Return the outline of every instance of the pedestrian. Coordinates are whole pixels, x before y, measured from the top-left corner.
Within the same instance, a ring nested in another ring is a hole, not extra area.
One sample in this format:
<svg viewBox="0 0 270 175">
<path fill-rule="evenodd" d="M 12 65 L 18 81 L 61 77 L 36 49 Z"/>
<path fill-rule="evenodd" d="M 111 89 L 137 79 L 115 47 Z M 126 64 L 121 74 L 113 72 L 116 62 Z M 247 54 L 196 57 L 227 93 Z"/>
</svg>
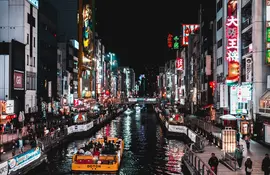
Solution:
<svg viewBox="0 0 270 175">
<path fill-rule="evenodd" d="M 241 136 L 239 130 L 236 135 L 237 145 L 241 144 L 240 143 L 240 138 Z"/>
<path fill-rule="evenodd" d="M 210 166 L 213 172 L 214 170 L 215 174 L 217 174 L 217 170 L 219 162 L 218 158 L 215 156 L 215 153 L 213 153 L 212 152 L 211 157 L 208 162 L 208 163 Z"/>
<path fill-rule="evenodd" d="M 208 136 L 209 145 L 212 145 L 213 139 L 213 135 L 211 131 Z"/>
<path fill-rule="evenodd" d="M 246 146 L 249 151 L 250 148 L 250 137 L 251 136 L 247 135 L 245 137 Z"/>
<path fill-rule="evenodd" d="M 265 157 L 262 162 L 262 171 L 264 171 L 264 175 L 269 175 L 270 173 L 270 161 L 269 154 L 265 154 Z"/>
<path fill-rule="evenodd" d="M 23 153 L 24 152 L 23 139 L 21 138 L 18 140 L 20 153 Z"/>
<path fill-rule="evenodd" d="M 246 161 L 245 164 L 245 169 L 246 175 L 251 175 L 252 171 L 253 171 L 252 166 L 252 161 L 250 157 L 248 156 Z"/>
<path fill-rule="evenodd" d="M 12 156 L 15 156 L 16 152 L 16 150 L 17 144 L 15 140 L 13 140 L 12 147 Z"/>
<path fill-rule="evenodd" d="M 239 147 L 241 146 L 239 145 L 238 144 L 234 154 L 238 164 L 240 170 L 242 168 L 243 154 L 243 149 Z"/>
</svg>

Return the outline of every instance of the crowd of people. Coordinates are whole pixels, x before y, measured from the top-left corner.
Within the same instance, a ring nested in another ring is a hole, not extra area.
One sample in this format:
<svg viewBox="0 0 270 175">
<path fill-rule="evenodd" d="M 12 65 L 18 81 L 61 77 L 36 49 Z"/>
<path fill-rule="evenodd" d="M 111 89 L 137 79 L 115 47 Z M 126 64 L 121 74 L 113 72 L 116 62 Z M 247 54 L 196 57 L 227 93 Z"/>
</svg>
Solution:
<svg viewBox="0 0 270 175">
<path fill-rule="evenodd" d="M 78 150 L 77 154 L 86 155 L 90 155 L 99 157 L 101 153 L 102 154 L 115 154 L 120 148 L 121 139 L 120 141 L 119 139 L 116 143 L 110 140 L 108 141 L 106 137 L 105 137 L 103 142 L 102 143 L 98 141 L 98 142 L 91 140 L 84 145 L 83 147 Z"/>
</svg>

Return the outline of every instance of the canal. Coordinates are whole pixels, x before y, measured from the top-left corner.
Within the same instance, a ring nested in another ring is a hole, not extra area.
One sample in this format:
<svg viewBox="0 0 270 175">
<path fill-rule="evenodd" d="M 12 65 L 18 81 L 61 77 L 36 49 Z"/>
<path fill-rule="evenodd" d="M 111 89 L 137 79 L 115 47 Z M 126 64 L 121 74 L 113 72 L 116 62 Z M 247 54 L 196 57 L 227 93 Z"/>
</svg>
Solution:
<svg viewBox="0 0 270 175">
<path fill-rule="evenodd" d="M 186 173 L 182 173 L 181 158 L 183 155 L 183 151 L 184 143 L 180 141 L 166 139 L 164 134 L 154 113 L 152 112 L 145 112 L 138 115 L 136 113 L 129 116 L 123 115 L 116 118 L 104 127 L 93 136 L 102 135 L 124 138 L 125 144 L 125 148 L 121 165 L 120 170 L 118 174 L 122 175 L 163 174 L 188 174 Z M 76 145 L 82 144 L 90 138 L 90 137 L 83 140 L 76 140 L 63 146 L 49 152 L 48 155 L 48 163 L 45 163 L 34 169 L 29 172 L 28 175 L 58 175 L 71 174 L 71 158 L 70 154 Z"/>
</svg>

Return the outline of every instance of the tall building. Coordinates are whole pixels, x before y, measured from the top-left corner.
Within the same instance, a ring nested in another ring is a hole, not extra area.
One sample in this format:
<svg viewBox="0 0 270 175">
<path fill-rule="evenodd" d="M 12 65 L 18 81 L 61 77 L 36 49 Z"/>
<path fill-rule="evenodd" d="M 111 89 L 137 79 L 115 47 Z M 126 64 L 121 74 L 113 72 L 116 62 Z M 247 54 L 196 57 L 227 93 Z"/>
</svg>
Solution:
<svg viewBox="0 0 270 175">
<path fill-rule="evenodd" d="M 25 68 L 25 72 L 15 75 L 21 76 L 22 74 L 25 79 L 24 85 L 25 86 L 19 89 L 24 89 L 25 93 L 24 102 L 24 113 L 32 113 L 37 111 L 37 91 L 36 93 L 37 85 L 37 67 L 38 59 L 37 55 L 38 51 L 37 50 L 38 16 L 38 1 L 34 1 L 20 0 L 16 1 L 8 0 L 2 0 L 0 3 L 0 42 L 10 43 L 13 39 L 25 45 L 25 50 L 24 54 L 25 62 L 24 66 Z"/>
<path fill-rule="evenodd" d="M 67 105 L 72 105 L 75 99 L 79 98 L 78 97 L 78 55 L 79 43 L 75 40 L 69 40 L 68 42 L 58 43 L 58 47 L 62 55 L 62 69 L 61 67 L 62 75 L 62 94 L 62 98 L 64 98 L 60 101 L 66 101 Z"/>
<path fill-rule="evenodd" d="M 37 81 L 38 85 L 37 92 L 39 102 L 44 101 L 48 103 L 54 100 L 60 101 L 60 96 L 58 96 L 57 89 L 58 82 L 57 81 L 58 75 L 57 64 L 59 56 L 57 49 L 57 11 L 47 0 L 42 0 L 38 2 L 40 6 L 38 17 L 38 35 L 39 33 L 38 42 L 38 49 L 39 51 L 38 56 L 39 60 L 37 64 L 38 64 L 38 79 Z"/>
</svg>

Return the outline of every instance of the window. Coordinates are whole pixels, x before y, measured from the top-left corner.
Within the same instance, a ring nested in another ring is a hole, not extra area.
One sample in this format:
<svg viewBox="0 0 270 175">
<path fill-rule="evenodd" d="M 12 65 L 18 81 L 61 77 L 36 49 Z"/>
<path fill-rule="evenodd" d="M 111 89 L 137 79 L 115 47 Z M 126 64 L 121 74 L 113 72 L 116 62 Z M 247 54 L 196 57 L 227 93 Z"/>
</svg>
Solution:
<svg viewBox="0 0 270 175">
<path fill-rule="evenodd" d="M 27 71 L 26 74 L 26 90 L 36 90 L 36 73 Z"/>
<path fill-rule="evenodd" d="M 218 66 L 222 64 L 223 64 L 223 58 L 221 57 L 217 59 L 217 66 Z"/>
<path fill-rule="evenodd" d="M 27 44 L 29 44 L 29 34 L 27 34 Z"/>
<path fill-rule="evenodd" d="M 35 57 L 33 57 L 33 67 L 35 67 Z"/>
<path fill-rule="evenodd" d="M 222 26 L 222 18 L 220 18 L 217 22 L 217 32 Z"/>
<path fill-rule="evenodd" d="M 35 48 L 35 42 L 36 44 L 35 40 L 35 36 L 33 40 L 34 40 L 33 44 Z"/>
<path fill-rule="evenodd" d="M 29 65 L 29 55 L 27 55 L 27 65 Z"/>
<path fill-rule="evenodd" d="M 222 7 L 222 0 L 220 0 L 217 4 L 217 12 L 219 12 L 219 11 Z"/>
<path fill-rule="evenodd" d="M 30 65 L 32 68 L 32 57 L 30 57 Z"/>
<path fill-rule="evenodd" d="M 223 47 L 222 46 L 222 39 L 220 39 L 217 44 L 217 48 Z"/>
</svg>

